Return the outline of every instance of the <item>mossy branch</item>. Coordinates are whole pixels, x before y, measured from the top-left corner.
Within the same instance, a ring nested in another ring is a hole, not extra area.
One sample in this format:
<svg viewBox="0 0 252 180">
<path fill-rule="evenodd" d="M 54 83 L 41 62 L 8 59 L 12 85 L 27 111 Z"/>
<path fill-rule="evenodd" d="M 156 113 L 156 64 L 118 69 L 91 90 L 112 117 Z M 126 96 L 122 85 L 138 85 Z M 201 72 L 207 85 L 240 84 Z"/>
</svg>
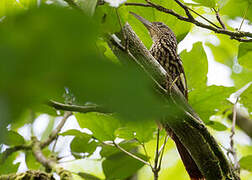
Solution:
<svg viewBox="0 0 252 180">
<path fill-rule="evenodd" d="M 166 122 L 168 125 L 178 137 L 190 153 L 204 176 L 209 180 L 233 179 L 237 180 L 240 179 L 234 172 L 231 164 L 227 160 L 224 154 L 214 138 L 209 132 L 197 114 L 187 102 L 184 97 L 179 90 L 176 85 L 171 86 L 168 92 L 164 87 L 168 84 L 172 84 L 171 82 L 166 82 L 169 76 L 159 63 L 154 59 L 150 53 L 146 48 L 132 29 L 129 24 L 126 24 L 123 30 L 126 35 L 128 42 L 128 51 L 124 51 L 121 44 L 117 46 L 118 42 L 115 42 L 114 38 L 110 38 L 108 43 L 113 46 L 112 51 L 113 50 L 115 54 L 127 54 L 127 52 L 131 52 L 130 53 L 129 57 L 133 56 L 137 63 L 142 67 L 152 76 L 160 91 L 168 100 L 173 102 L 177 107 L 178 111 L 177 116 L 172 113 L 171 117 L 167 118 Z"/>
</svg>

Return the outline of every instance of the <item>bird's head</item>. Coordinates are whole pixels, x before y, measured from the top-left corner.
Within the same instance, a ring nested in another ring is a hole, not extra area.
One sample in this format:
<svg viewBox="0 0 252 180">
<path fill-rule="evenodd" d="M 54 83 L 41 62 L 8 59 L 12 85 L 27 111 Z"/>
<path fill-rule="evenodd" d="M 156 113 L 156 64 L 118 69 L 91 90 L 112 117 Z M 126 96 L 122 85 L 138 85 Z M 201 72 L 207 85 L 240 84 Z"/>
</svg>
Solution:
<svg viewBox="0 0 252 180">
<path fill-rule="evenodd" d="M 147 28 L 151 37 L 153 41 L 154 42 L 155 42 L 161 39 L 165 38 L 172 39 L 175 43 L 176 41 L 176 37 L 172 30 L 166 25 L 164 23 L 160 22 L 151 22 L 140 16 L 132 12 L 129 12 L 133 15 L 140 21 L 141 21 L 143 25 Z"/>
</svg>

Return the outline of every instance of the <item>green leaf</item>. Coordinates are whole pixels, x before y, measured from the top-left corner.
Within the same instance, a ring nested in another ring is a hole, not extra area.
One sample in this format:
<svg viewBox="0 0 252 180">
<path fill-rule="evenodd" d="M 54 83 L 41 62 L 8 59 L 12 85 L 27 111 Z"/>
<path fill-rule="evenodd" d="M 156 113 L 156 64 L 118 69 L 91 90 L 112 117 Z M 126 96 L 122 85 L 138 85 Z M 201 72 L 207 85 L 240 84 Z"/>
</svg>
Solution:
<svg viewBox="0 0 252 180">
<path fill-rule="evenodd" d="M 129 123 L 128 126 L 129 127 L 133 130 L 134 130 L 136 138 L 136 139 L 142 143 L 150 141 L 154 136 L 154 132 L 156 131 L 157 127 L 157 125 L 155 121 L 144 121 L 146 122 L 141 122 Z"/>
<path fill-rule="evenodd" d="M 37 170 L 42 167 L 43 167 L 36 159 L 34 155 L 31 151 L 25 151 L 25 162 L 28 168 L 33 170 Z M 46 157 L 50 157 L 51 153 L 51 152 L 48 148 L 44 148 L 42 151 L 43 155 Z"/>
<path fill-rule="evenodd" d="M 240 98 L 240 103 L 242 103 L 247 109 L 248 107 L 248 110 L 250 114 L 251 117 L 252 107 L 252 102 L 251 104 L 252 100 L 252 82 L 251 80 L 250 86 L 242 93 L 240 97 L 241 99 Z"/>
<path fill-rule="evenodd" d="M 25 162 L 28 168 L 33 170 L 37 170 L 41 168 L 42 167 L 43 167 L 36 159 L 34 155 L 31 151 L 25 151 Z M 51 153 L 51 152 L 48 148 L 44 148 L 42 151 L 43 155 L 46 157 L 50 157 Z"/>
<path fill-rule="evenodd" d="M 207 41 L 206 45 L 209 46 L 213 54 L 215 61 L 219 62 L 228 66 L 231 67 L 233 66 L 233 61 L 235 57 L 236 57 L 238 52 L 239 42 L 232 40 L 227 36 L 219 35 L 215 36 L 218 37 L 219 41 L 219 43 L 218 45 L 214 45 L 208 42 Z"/>
<path fill-rule="evenodd" d="M 241 43 L 239 47 L 238 58 L 239 63 L 246 68 L 250 69 L 251 71 L 252 69 L 252 61 L 251 63 L 252 55 L 252 43 Z"/>
<path fill-rule="evenodd" d="M 193 90 L 189 95 L 189 101 L 193 108 L 200 116 L 203 120 L 204 122 L 208 122 L 210 116 L 216 114 L 217 112 L 221 112 L 226 109 L 230 108 L 231 104 L 229 103 L 227 99 L 235 90 L 233 87 L 229 87 L 219 86 L 212 85 L 212 86 L 205 87 L 200 89 Z"/>
<path fill-rule="evenodd" d="M 86 173 L 82 172 L 79 172 L 78 175 L 84 179 L 87 180 L 101 180 L 101 179 L 91 174 Z"/>
<path fill-rule="evenodd" d="M 45 130 L 42 135 L 41 140 L 42 141 L 46 140 L 49 136 L 53 129 L 55 120 L 53 119 L 55 118 L 50 117 L 49 120 L 49 122 Z"/>
<path fill-rule="evenodd" d="M 186 52 L 186 50 L 182 51 L 180 55 L 183 63 L 188 85 L 189 91 L 195 89 L 199 89 L 206 86 L 207 78 L 208 67 L 208 63 L 206 55 L 201 42 L 200 42 L 193 44 L 193 48 L 190 52 Z"/>
<path fill-rule="evenodd" d="M 98 144 L 92 137 L 91 135 L 85 133 L 81 133 L 81 135 L 76 136 L 72 141 L 70 145 L 71 151 L 73 155 L 77 158 L 87 157 L 93 154 L 93 153 L 96 149 Z"/>
<path fill-rule="evenodd" d="M 141 162 L 129 156 L 124 153 L 118 153 L 108 157 L 103 161 L 102 165 L 103 171 L 106 177 L 106 179 L 124 179 L 134 174 L 138 170 L 145 165 Z M 144 155 L 138 154 L 138 157 L 145 159 L 146 159 Z"/>
<path fill-rule="evenodd" d="M 101 32 L 108 33 L 112 33 L 119 32 L 121 28 L 120 27 L 116 13 L 116 8 L 112 7 L 107 4 L 101 6 L 98 6 L 96 9 L 94 16 L 94 21 L 98 22 L 100 25 L 100 27 L 99 28 L 103 31 Z"/>
<path fill-rule="evenodd" d="M 2 18 L 4 16 L 18 13 L 18 12 L 23 10 L 18 2 L 14 0 L 1 0 L 0 3 L 0 18 Z"/>
<path fill-rule="evenodd" d="M 213 8 L 217 5 L 216 4 L 215 0 L 193 0 L 193 1 L 198 3 L 202 5 L 208 7 Z"/>
<path fill-rule="evenodd" d="M 86 57 L 91 54 L 91 45 L 85 42 L 93 41 L 97 32 L 86 16 L 78 12 L 57 7 L 52 6 L 30 9 L 16 15 L 9 16 L 4 21 L 0 23 L 0 52 L 3 63 L 0 68 L 0 76 L 5 78 L 1 80 L 0 87 L 0 109 L 1 129 L 4 129 L 8 124 L 17 120 L 22 112 L 28 108 L 37 110 L 39 106 L 50 98 L 62 99 L 64 87 L 74 80 L 76 84 L 81 84 L 75 73 L 81 65 L 83 61 L 83 57 Z M 61 78 L 63 74 L 66 78 Z"/>
<path fill-rule="evenodd" d="M 127 127 L 120 127 L 122 128 L 118 128 L 115 132 L 115 135 L 120 138 L 122 138 L 126 140 L 130 140 L 135 138 L 135 132 L 131 129 Z"/>
<path fill-rule="evenodd" d="M 5 137 L 4 141 L 3 143 L 7 145 L 12 146 L 23 145 L 25 142 L 24 138 L 21 135 L 14 131 L 8 131 L 6 136 Z"/>
<path fill-rule="evenodd" d="M 6 77 L 1 79 L 0 88 L 0 117 L 1 121 L 0 128 L 3 129 L 10 123 L 14 123 L 25 110 L 29 109 L 36 110 L 49 99 L 59 100 L 63 101 L 62 95 L 65 87 L 71 89 L 79 103 L 92 102 L 104 106 L 113 112 L 117 112 L 119 116 L 126 120 L 137 121 L 157 119 L 162 115 L 162 110 L 163 102 L 153 93 L 153 82 L 145 73 L 133 66 L 123 66 L 116 64 L 101 56 L 95 46 L 98 35 L 99 28 L 87 17 L 82 13 L 64 8 L 43 6 L 40 8 L 32 9 L 15 16 L 11 16 L 0 24 L 0 50 L 1 58 L 4 62 L 0 67 L 0 77 Z"/>
<path fill-rule="evenodd" d="M 97 2 L 97 0 L 78 0 L 78 3 L 83 10 L 89 15 L 92 16 L 94 14 Z"/>
<path fill-rule="evenodd" d="M 16 164 L 13 163 L 15 160 L 18 154 L 19 153 L 14 153 L 9 156 L 2 162 L 2 155 L 4 154 L 0 154 L 0 160 L 1 164 L 0 169 L 0 174 L 3 174 L 16 173 L 18 169 L 20 163 L 16 163 Z"/>
<path fill-rule="evenodd" d="M 85 114 L 77 113 L 75 115 L 79 124 L 81 128 L 87 128 L 92 131 L 94 137 L 100 140 L 100 141 L 113 140 L 114 140 L 116 136 L 115 135 L 114 133 L 116 129 L 120 127 L 120 123 L 117 119 L 110 115 L 99 113 L 89 113 Z"/>
<path fill-rule="evenodd" d="M 30 169 L 36 170 L 40 168 L 41 166 L 41 165 L 35 158 L 32 152 L 30 151 L 26 151 L 25 154 L 25 158 L 26 166 Z"/>
<path fill-rule="evenodd" d="M 252 1 L 250 0 L 229 0 L 223 7 L 220 11 L 220 14 L 223 15 L 227 15 L 232 18 L 239 17 L 243 17 L 245 13 L 246 15 L 246 19 L 250 19 L 248 20 L 252 21 L 252 14 L 251 7 Z"/>
<path fill-rule="evenodd" d="M 206 124 L 215 130 L 218 131 L 223 131 L 227 130 L 227 127 L 223 124 L 221 122 L 215 121 L 210 121 Z"/>
<path fill-rule="evenodd" d="M 241 168 L 249 171 L 252 171 L 252 155 L 248 155 L 249 156 L 242 157 L 239 161 L 239 165 L 240 163 Z"/>
<path fill-rule="evenodd" d="M 234 81 L 235 85 L 236 86 L 234 87 L 241 88 L 251 81 L 252 81 L 252 70 L 250 70 L 246 68 L 242 68 L 241 72 L 237 72 L 239 73 L 233 71 L 233 72 L 231 76 Z"/>
<path fill-rule="evenodd" d="M 74 129 L 69 129 L 71 130 L 68 130 L 62 133 L 59 133 L 59 135 L 66 136 L 70 136 L 81 137 L 83 133 L 78 130 Z"/>
<path fill-rule="evenodd" d="M 154 135 L 155 130 L 156 132 L 157 125 L 155 121 L 148 120 L 150 121 L 142 122 L 130 122 L 126 124 L 124 124 L 124 126 L 117 129 L 115 133 L 117 137 L 124 138 L 122 139 L 130 140 L 134 139 L 134 138 L 143 143 L 143 142 L 147 142 L 152 139 L 153 139 Z"/>
<path fill-rule="evenodd" d="M 19 1 L 25 8 L 29 8 L 37 6 L 37 2 L 38 4 L 37 0 L 19 0 Z"/>
</svg>

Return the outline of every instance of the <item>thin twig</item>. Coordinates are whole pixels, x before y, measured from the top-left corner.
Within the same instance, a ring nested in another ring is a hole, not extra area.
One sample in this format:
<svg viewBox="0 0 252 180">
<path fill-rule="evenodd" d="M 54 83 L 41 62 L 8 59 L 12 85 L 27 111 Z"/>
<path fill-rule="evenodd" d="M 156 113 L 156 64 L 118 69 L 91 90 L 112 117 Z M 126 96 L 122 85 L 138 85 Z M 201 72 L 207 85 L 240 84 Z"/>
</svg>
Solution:
<svg viewBox="0 0 252 180">
<path fill-rule="evenodd" d="M 214 8 L 213 7 L 214 12 L 215 10 L 216 18 L 224 30 L 225 28 L 226 30 L 226 27 L 224 23 L 221 19 L 220 15 L 219 14 L 219 10 L 217 10 Z"/>
<path fill-rule="evenodd" d="M 158 170 L 158 172 L 161 168 L 162 161 L 165 147 L 166 144 L 169 136 L 167 135 L 169 134 L 166 134 L 164 142 L 161 148 L 160 147 L 160 152 L 158 153 L 162 152 L 161 153 L 159 161 L 159 164 L 157 168 Z"/>
<path fill-rule="evenodd" d="M 239 171 L 240 167 L 237 156 L 236 151 L 234 145 L 234 140 L 233 138 L 235 134 L 235 130 L 236 120 L 237 112 L 236 107 L 237 109 L 236 105 L 237 106 L 238 99 L 237 97 L 235 104 L 233 106 L 233 114 L 232 125 L 230 139 L 230 153 L 232 154 L 234 161 L 234 169 L 238 171 Z"/>
<path fill-rule="evenodd" d="M 154 164 L 154 168 L 157 168 L 158 164 L 159 154 L 159 139 L 160 131 L 158 127 L 157 133 L 156 148 L 155 157 Z"/>
<path fill-rule="evenodd" d="M 148 166 L 152 167 L 151 164 L 144 160 L 135 155 L 130 152 L 129 152 L 113 141 L 114 146 L 117 148 L 131 157 L 145 164 L 145 165 L 149 165 Z"/>
<path fill-rule="evenodd" d="M 200 17 L 206 21 L 210 24 L 214 26 L 219 29 L 221 28 L 215 24 L 200 14 L 198 13 L 194 10 L 189 7 L 187 7 L 188 9 Z"/>
<path fill-rule="evenodd" d="M 148 154 L 144 143 L 141 143 L 137 138 L 137 140 L 141 146 L 142 146 L 146 156 L 148 159 L 149 165 L 150 163 L 151 165 L 150 159 L 148 157 L 150 156 Z"/>
<path fill-rule="evenodd" d="M 58 102 L 51 100 L 48 102 L 47 103 L 48 105 L 55 108 L 55 109 L 60 110 L 76 112 L 86 113 L 91 112 L 96 112 L 107 113 L 111 113 L 111 111 L 109 111 L 102 107 L 97 105 L 86 105 L 82 106 L 76 105 L 71 105 Z"/>
<path fill-rule="evenodd" d="M 156 148 L 156 150 L 154 162 L 154 166 L 152 170 L 154 174 L 154 180 L 158 180 L 158 175 L 159 171 L 158 168 L 158 164 L 159 160 L 158 162 L 159 158 L 159 140 L 160 130 L 158 127 L 157 133 Z"/>
<path fill-rule="evenodd" d="M 55 152 L 56 145 L 58 141 L 58 136 L 57 136 L 54 143 L 52 148 L 52 152 Z"/>
<path fill-rule="evenodd" d="M 187 6 L 178 0 L 174 0 L 177 4 L 183 8 L 185 12 L 188 17 L 188 18 L 193 19 L 195 18 L 191 15 L 191 14 L 189 10 L 190 10 Z"/>
<path fill-rule="evenodd" d="M 68 111 L 66 111 L 61 121 L 57 127 L 52 132 L 49 136 L 49 138 L 43 142 L 41 142 L 41 148 L 43 148 L 47 146 L 53 141 L 57 138 L 59 132 L 60 132 L 66 121 L 72 114 L 72 112 Z"/>
<path fill-rule="evenodd" d="M 239 32 L 241 29 L 247 14 L 247 12 L 249 8 L 250 5 L 250 3 L 244 13 L 242 21 L 238 30 Z"/>
<path fill-rule="evenodd" d="M 234 37 L 231 36 L 231 39 L 234 39 L 240 42 L 252 42 L 252 38 L 248 39 L 246 39 Z"/>
<path fill-rule="evenodd" d="M 25 150 L 29 150 L 31 149 L 31 145 L 19 145 L 17 146 L 11 147 L 6 149 L 5 151 L 1 153 L 0 160 L 0 164 L 4 163 L 4 162 L 9 156 L 18 151 L 24 150 L 27 151 Z"/>
<path fill-rule="evenodd" d="M 126 1 L 125 5 L 130 6 L 137 6 L 148 7 L 152 7 L 152 5 L 151 4 L 137 3 L 132 2 L 128 3 Z"/>
</svg>

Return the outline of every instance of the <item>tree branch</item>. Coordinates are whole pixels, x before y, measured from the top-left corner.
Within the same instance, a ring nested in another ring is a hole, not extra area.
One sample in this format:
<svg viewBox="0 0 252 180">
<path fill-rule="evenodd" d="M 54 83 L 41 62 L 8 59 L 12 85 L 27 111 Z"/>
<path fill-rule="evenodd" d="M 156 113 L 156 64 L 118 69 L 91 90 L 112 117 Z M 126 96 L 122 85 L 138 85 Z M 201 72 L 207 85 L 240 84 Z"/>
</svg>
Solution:
<svg viewBox="0 0 252 180">
<path fill-rule="evenodd" d="M 235 103 L 233 106 L 233 112 L 232 125 L 230 139 L 230 151 L 228 151 L 232 154 L 234 162 L 234 168 L 239 174 L 240 170 L 240 167 L 237 157 L 236 151 L 234 145 L 234 140 L 233 138 L 235 134 L 236 119 L 237 115 L 237 108 L 238 96 Z"/>
<path fill-rule="evenodd" d="M 226 30 L 226 27 L 224 23 L 221 19 L 220 14 L 219 16 L 219 11 L 214 8 L 213 7 L 214 12 L 215 10 L 216 18 L 224 30 L 225 28 Z"/>
<path fill-rule="evenodd" d="M 42 149 L 47 146 L 53 141 L 55 140 L 58 135 L 59 131 L 60 132 L 66 121 L 72 114 L 72 112 L 68 111 L 66 111 L 63 117 L 63 118 L 59 124 L 56 128 L 56 129 L 53 130 L 49 136 L 48 139 L 43 142 L 40 143 L 40 145 Z"/>
<path fill-rule="evenodd" d="M 225 178 L 230 179 L 230 177 L 235 177 L 232 179 L 240 179 L 233 171 L 231 166 L 215 140 L 204 125 L 201 120 L 191 107 L 187 102 L 184 97 L 179 90 L 176 85 L 172 86 L 169 91 L 163 88 L 167 86 L 167 76 L 169 76 L 159 63 L 152 57 L 150 53 L 143 44 L 134 32 L 130 26 L 131 25 L 126 24 L 124 28 L 126 34 L 129 41 L 129 50 L 134 57 L 145 69 L 155 80 L 159 89 L 167 100 L 174 102 L 178 109 L 177 108 L 178 113 L 174 116 L 173 112 L 169 118 L 165 121 L 178 137 L 191 154 L 197 165 L 199 167 L 206 179 L 223 179 Z M 119 48 L 112 48 L 116 55 L 116 51 L 123 51 Z M 109 41 L 113 41 L 112 37 Z M 181 121 L 182 117 L 184 121 Z"/>
<path fill-rule="evenodd" d="M 217 26 L 213 23 L 204 17 L 203 17 L 199 14 L 198 13 L 196 14 L 201 16 L 200 17 L 204 18 L 208 22 L 213 25 L 213 26 L 199 22 L 198 20 L 194 19 L 189 11 L 190 9 L 191 11 L 193 10 L 178 0 L 175 0 L 177 4 L 181 6 L 185 11 L 187 15 L 187 17 L 185 17 L 177 13 L 171 9 L 168 9 L 160 5 L 156 4 L 153 3 L 148 0 L 145 1 L 148 3 L 125 3 L 125 5 L 130 6 L 135 6 L 148 7 L 157 9 L 157 10 L 174 16 L 179 19 L 183 21 L 192 23 L 199 27 L 207 29 L 216 32 L 214 33 L 224 34 L 230 36 L 231 39 L 234 39 L 238 41 L 245 42 L 251 42 L 252 40 L 252 32 L 236 31 L 231 31 L 224 28 L 222 24 L 223 29 Z M 193 12 L 195 13 L 194 9 Z M 245 39 L 248 38 L 250 39 Z"/>
<path fill-rule="evenodd" d="M 41 143 L 34 135 L 32 138 L 33 145 L 32 143 L 32 151 L 37 161 L 43 165 L 46 169 L 50 169 L 54 171 L 59 175 L 61 180 L 71 180 L 72 178 L 71 172 L 65 170 L 61 167 L 53 160 L 45 157 L 42 152 Z"/>
<path fill-rule="evenodd" d="M 109 111 L 102 107 L 97 105 L 88 105 L 82 106 L 76 105 L 72 105 L 61 103 L 51 100 L 48 102 L 47 103 L 48 105 L 55 108 L 55 109 L 60 110 L 76 112 L 86 113 L 91 112 L 96 112 L 107 113 L 111 113 L 111 111 Z"/>
<path fill-rule="evenodd" d="M 242 130 L 249 136 L 250 136 L 251 139 L 252 137 L 252 119 L 249 119 L 249 117 L 244 116 L 241 112 L 237 111 L 236 114 L 236 122 L 238 123 L 236 123 L 238 127 Z M 229 116 L 228 114 L 228 118 L 232 121 L 233 116 L 234 116 L 232 112 Z"/>
</svg>

